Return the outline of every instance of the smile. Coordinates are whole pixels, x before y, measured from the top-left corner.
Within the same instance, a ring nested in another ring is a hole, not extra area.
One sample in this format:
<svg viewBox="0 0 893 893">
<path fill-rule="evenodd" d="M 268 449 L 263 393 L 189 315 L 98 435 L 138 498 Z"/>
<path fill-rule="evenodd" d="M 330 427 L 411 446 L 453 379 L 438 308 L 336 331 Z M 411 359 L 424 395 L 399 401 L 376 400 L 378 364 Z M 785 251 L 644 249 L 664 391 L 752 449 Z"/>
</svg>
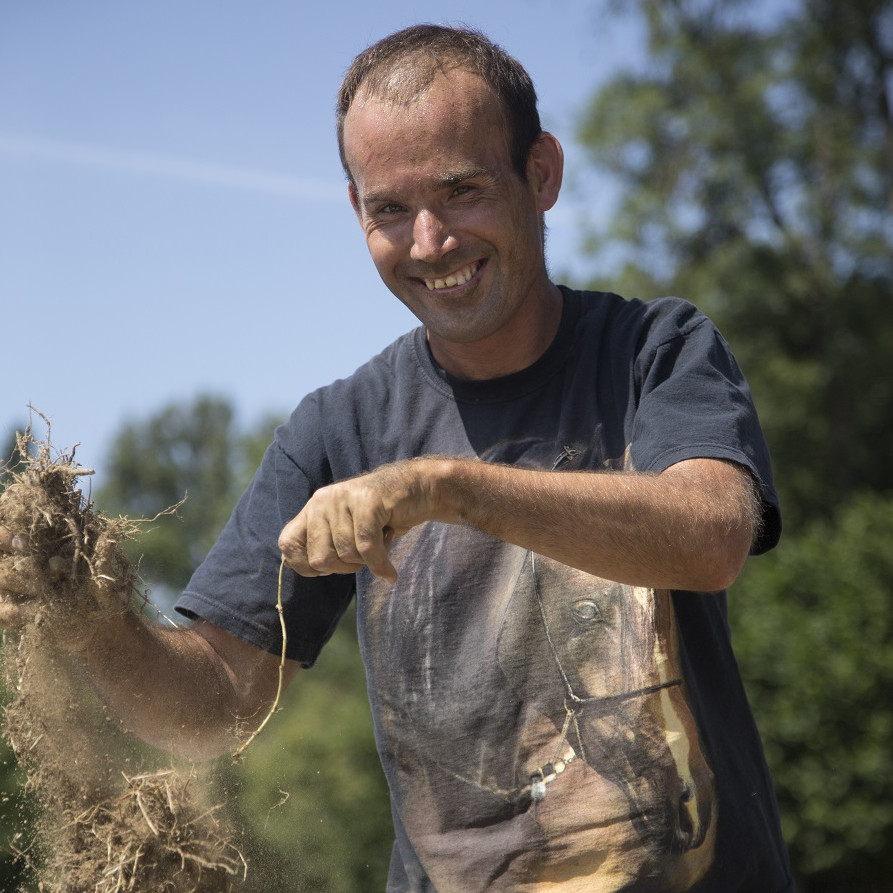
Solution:
<svg viewBox="0 0 893 893">
<path fill-rule="evenodd" d="M 455 287 L 464 284 L 469 281 L 480 268 L 481 262 L 477 261 L 442 278 L 424 278 L 423 280 L 427 288 L 432 291 Z"/>
</svg>

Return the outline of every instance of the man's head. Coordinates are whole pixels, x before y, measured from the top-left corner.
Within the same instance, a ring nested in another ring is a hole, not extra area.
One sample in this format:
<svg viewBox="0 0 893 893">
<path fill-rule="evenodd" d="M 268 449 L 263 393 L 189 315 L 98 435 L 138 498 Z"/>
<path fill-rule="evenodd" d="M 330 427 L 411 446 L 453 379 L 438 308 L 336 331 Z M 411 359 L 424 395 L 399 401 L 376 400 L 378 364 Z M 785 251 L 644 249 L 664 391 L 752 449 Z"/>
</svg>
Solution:
<svg viewBox="0 0 893 893">
<path fill-rule="evenodd" d="M 468 377 L 493 377 L 525 367 L 547 346 L 560 318 L 560 295 L 549 279 L 544 256 L 544 214 L 555 204 L 560 188 L 564 155 L 556 138 L 540 129 L 533 88 L 523 70 L 479 35 L 426 26 L 382 42 L 392 47 L 386 54 L 379 48 L 343 88 L 339 132 L 350 197 L 371 256 L 384 283 L 424 323 L 435 359 L 448 371 Z M 502 71 L 503 93 L 512 82 L 527 99 L 512 106 L 528 108 L 525 135 L 519 139 L 510 125 L 505 101 L 492 85 L 496 69 Z M 430 53 L 424 35 L 429 33 L 440 50 Z M 489 60 L 486 77 L 480 73 L 479 57 Z"/>
<path fill-rule="evenodd" d="M 527 72 L 516 60 L 478 31 L 464 28 L 451 28 L 435 25 L 417 25 L 392 34 L 373 45 L 357 56 L 344 78 L 337 100 L 337 135 L 342 164 L 349 181 L 353 181 L 344 149 L 344 120 L 351 105 L 358 95 L 387 101 L 396 105 L 409 105 L 429 88 L 438 75 L 460 68 L 477 74 L 487 85 L 497 99 L 502 110 L 513 167 L 523 181 L 526 177 L 526 165 L 531 148 L 541 132 L 535 88 Z"/>
</svg>

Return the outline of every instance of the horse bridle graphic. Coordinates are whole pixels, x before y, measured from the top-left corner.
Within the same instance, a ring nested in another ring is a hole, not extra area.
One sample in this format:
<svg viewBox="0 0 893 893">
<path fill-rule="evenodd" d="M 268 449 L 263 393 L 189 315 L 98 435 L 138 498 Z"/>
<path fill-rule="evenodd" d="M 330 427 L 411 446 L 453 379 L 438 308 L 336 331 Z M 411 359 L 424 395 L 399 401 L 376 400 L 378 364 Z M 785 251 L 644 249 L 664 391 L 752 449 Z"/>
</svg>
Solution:
<svg viewBox="0 0 893 893">
<path fill-rule="evenodd" d="M 680 677 L 618 694 L 584 698 L 577 695 L 563 666 L 550 629 L 537 574 L 535 553 L 527 550 L 520 572 L 529 558 L 536 602 L 551 657 L 560 675 L 565 691 L 564 705 L 565 719 L 553 761 L 535 769 L 530 775 L 530 793 L 535 800 L 540 800 L 546 795 L 546 785 L 560 774 L 566 765 L 576 755 L 572 747 L 562 760 L 559 756 L 573 724 L 581 757 L 586 760 L 578 719 L 585 708 L 595 702 L 601 705 L 620 702 L 652 694 L 682 684 Z M 563 465 L 573 461 L 580 451 L 565 444 L 549 470 L 555 472 Z"/>
<path fill-rule="evenodd" d="M 529 558 L 536 602 L 551 657 L 560 676 L 565 690 L 564 706 L 565 717 L 555 756 L 552 761 L 537 768 L 530 773 L 530 783 L 524 790 L 529 789 L 531 797 L 537 802 L 546 796 L 546 785 L 560 775 L 566 766 L 577 754 L 571 746 L 561 757 L 562 749 L 567 742 L 571 727 L 575 730 L 580 758 L 587 761 L 578 719 L 587 706 L 598 704 L 620 703 L 634 698 L 646 696 L 682 684 L 682 678 L 675 678 L 614 695 L 603 695 L 591 697 L 580 697 L 575 691 L 561 660 L 549 625 L 536 568 L 536 555 L 528 549 L 521 569 Z"/>
</svg>

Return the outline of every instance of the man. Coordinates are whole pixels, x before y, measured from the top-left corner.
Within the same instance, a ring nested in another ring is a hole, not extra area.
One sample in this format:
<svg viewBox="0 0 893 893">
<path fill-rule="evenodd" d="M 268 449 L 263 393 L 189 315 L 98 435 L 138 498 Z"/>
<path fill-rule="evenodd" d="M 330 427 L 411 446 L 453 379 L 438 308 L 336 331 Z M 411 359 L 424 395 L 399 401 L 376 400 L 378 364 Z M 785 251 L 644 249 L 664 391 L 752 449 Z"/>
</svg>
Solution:
<svg viewBox="0 0 893 893">
<path fill-rule="evenodd" d="M 560 288 L 550 281 L 544 259 L 544 215 L 557 201 L 562 175 L 562 147 L 540 127 L 533 86 L 522 67 L 476 32 L 422 25 L 390 36 L 356 58 L 339 93 L 338 132 L 349 195 L 380 277 L 423 323 L 346 379 L 308 396 L 281 428 L 223 534 L 177 604 L 196 624 L 189 630 L 149 629 L 129 616 L 110 616 L 81 658 L 125 723 L 156 744 L 203 757 L 230 747 L 238 726 L 261 718 L 275 692 L 281 642 L 274 598 L 281 557 L 292 569 L 283 584 L 289 678 L 313 663 L 351 598 L 355 596 L 378 745 L 391 790 L 396 835 L 388 891 L 791 891 L 771 784 L 731 651 L 723 594 L 751 552 L 766 551 L 779 539 L 780 523 L 768 455 L 744 381 L 722 338 L 702 315 L 682 300 L 642 302 Z M 142 695 L 149 662 L 169 695 L 162 708 Z M 0 539 L 8 551 L 22 543 L 5 530 Z"/>
</svg>

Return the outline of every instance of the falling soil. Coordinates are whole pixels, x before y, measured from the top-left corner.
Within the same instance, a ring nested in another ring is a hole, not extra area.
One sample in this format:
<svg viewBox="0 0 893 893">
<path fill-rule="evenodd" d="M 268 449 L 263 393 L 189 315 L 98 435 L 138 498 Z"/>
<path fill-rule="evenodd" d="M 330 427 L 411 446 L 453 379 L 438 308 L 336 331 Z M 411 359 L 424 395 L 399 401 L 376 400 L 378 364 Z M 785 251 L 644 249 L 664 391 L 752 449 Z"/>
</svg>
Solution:
<svg viewBox="0 0 893 893">
<path fill-rule="evenodd" d="M 43 893 L 228 893 L 247 867 L 216 804 L 208 802 L 195 767 L 171 766 L 169 759 L 136 744 L 107 714 L 78 671 L 76 651 L 90 646 L 91 631 L 112 611 L 141 611 L 135 588 L 136 576 L 121 547 L 137 526 L 125 518 L 110 519 L 97 512 L 77 487 L 78 479 L 92 472 L 77 465 L 73 453 L 53 455 L 49 442 L 35 443 L 28 432 L 19 436 L 19 451 L 24 460 L 0 496 L 0 524 L 18 537 L 22 550 L 0 554 L 0 577 L 4 588 L 21 594 L 22 625 L 4 633 L 3 654 L 8 695 L 3 731 L 26 775 L 26 789 L 39 805 L 38 826 L 14 844 Z"/>
</svg>

